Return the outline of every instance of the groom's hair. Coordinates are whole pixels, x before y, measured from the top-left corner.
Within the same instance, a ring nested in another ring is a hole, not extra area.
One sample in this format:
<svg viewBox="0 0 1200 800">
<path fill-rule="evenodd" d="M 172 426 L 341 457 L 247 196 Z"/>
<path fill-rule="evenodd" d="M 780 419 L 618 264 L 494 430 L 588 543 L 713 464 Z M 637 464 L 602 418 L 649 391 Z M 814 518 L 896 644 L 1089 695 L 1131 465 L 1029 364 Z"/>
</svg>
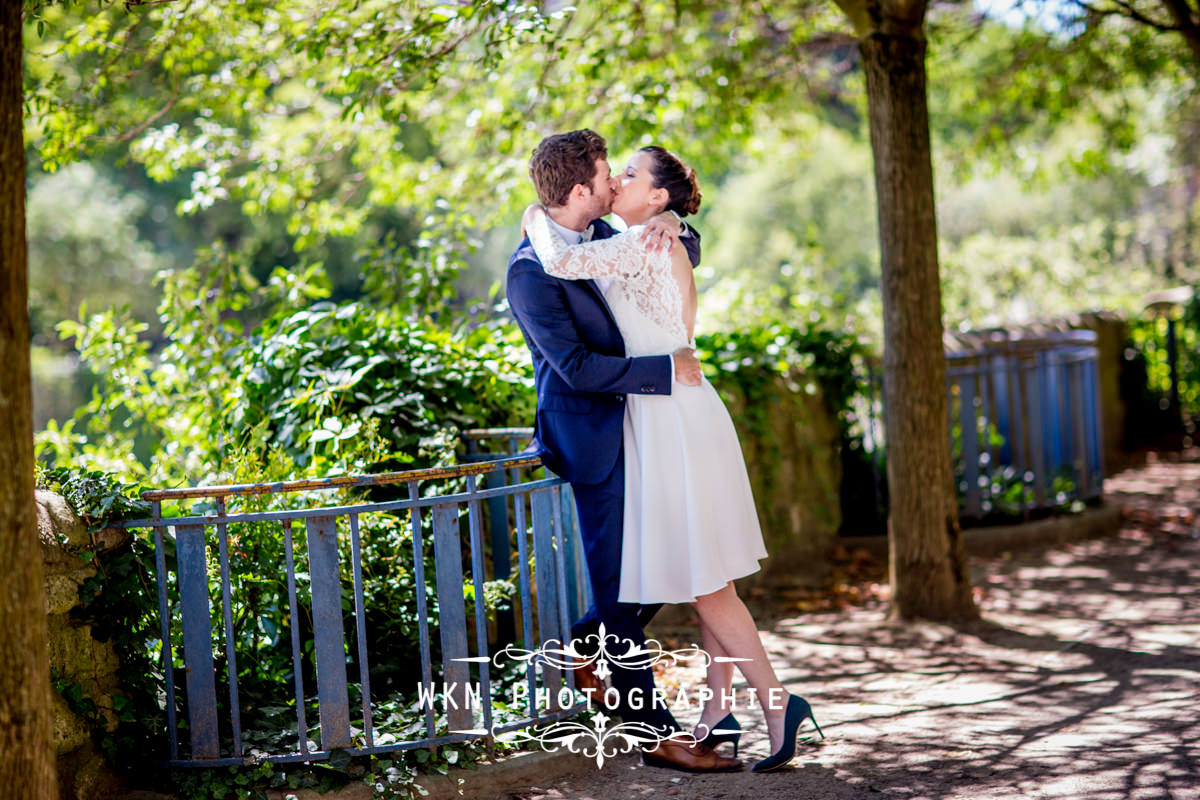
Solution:
<svg viewBox="0 0 1200 800">
<path fill-rule="evenodd" d="M 604 138 L 588 128 L 545 137 L 534 151 L 530 163 L 530 175 L 540 201 L 545 207 L 565 206 L 574 185 L 581 184 L 591 190 L 596 171 L 595 164 L 597 159 L 607 158 L 607 147 Z"/>
</svg>

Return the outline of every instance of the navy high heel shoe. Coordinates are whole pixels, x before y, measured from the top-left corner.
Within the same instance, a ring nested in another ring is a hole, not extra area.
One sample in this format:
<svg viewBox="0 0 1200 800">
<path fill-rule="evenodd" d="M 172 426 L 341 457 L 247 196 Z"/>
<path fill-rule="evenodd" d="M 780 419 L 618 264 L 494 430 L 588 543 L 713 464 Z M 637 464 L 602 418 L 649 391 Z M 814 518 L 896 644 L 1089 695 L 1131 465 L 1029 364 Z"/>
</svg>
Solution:
<svg viewBox="0 0 1200 800">
<path fill-rule="evenodd" d="M 805 699 L 795 695 L 789 695 L 788 701 L 785 712 L 783 740 L 780 749 L 768 757 L 754 764 L 752 768 L 752 772 L 764 772 L 778 769 L 786 765 L 794 756 L 799 729 L 805 718 L 810 719 L 823 740 L 824 736 L 817 724 L 810 705 Z"/>
<path fill-rule="evenodd" d="M 715 749 L 720 743 L 731 742 L 734 748 L 733 753 L 736 759 L 741 735 L 741 726 L 731 712 L 729 713 L 711 728 L 707 736 L 702 740 L 701 744 Z"/>
</svg>

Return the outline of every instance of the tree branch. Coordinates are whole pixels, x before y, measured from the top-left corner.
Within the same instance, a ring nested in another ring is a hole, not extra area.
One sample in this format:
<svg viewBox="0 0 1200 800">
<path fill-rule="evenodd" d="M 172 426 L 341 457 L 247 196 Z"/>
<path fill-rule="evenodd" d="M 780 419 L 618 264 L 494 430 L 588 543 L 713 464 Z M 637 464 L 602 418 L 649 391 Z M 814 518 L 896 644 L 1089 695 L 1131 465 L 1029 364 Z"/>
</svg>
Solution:
<svg viewBox="0 0 1200 800">
<path fill-rule="evenodd" d="M 125 0 L 124 5 L 127 12 L 132 11 L 135 6 L 147 6 L 160 5 L 177 1 L 175 0 Z"/>
<path fill-rule="evenodd" d="M 1195 57 L 1200 61 L 1200 31 L 1194 11 L 1186 0 L 1163 0 L 1169 11 L 1179 27 L 1181 33 Z"/>
<path fill-rule="evenodd" d="M 127 142 L 133 139 L 171 111 L 180 98 L 180 94 L 177 87 L 165 106 L 154 113 L 130 130 L 116 136 L 102 137 L 99 139 L 107 143 Z"/>
<path fill-rule="evenodd" d="M 1072 0 L 1086 12 L 1100 16 L 1122 16 L 1163 32 L 1178 32 L 1179 28 L 1175 25 L 1153 19 L 1132 6 L 1127 0 L 1110 0 L 1116 7 L 1102 7 L 1083 0 Z"/>
</svg>

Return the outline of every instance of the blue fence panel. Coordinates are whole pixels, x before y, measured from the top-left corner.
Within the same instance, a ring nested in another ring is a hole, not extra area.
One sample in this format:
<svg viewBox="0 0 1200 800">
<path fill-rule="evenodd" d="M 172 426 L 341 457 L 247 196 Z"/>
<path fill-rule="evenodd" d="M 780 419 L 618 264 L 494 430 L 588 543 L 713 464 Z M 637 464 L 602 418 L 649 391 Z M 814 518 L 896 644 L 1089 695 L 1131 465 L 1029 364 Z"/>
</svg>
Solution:
<svg viewBox="0 0 1200 800">
<path fill-rule="evenodd" d="M 237 650 L 262 632 L 235 627 L 258 623 L 238 613 L 244 584 L 230 568 L 230 526 L 257 525 L 257 535 L 280 535 L 286 596 L 280 598 L 282 637 L 290 637 L 292 671 L 275 704 L 295 709 L 295 748 L 271 752 L 255 751 L 253 761 L 322 761 L 338 750 L 364 755 L 468 740 L 577 714 L 585 704 L 558 705 L 563 671 L 527 663 L 525 716 L 495 724 L 486 581 L 511 579 L 520 584 L 504 645 L 516 638 L 528 649 L 563 637 L 590 598 L 576 535 L 570 489 L 558 478 L 521 477 L 541 464 L 536 457 L 512 457 L 451 468 L 269 485 L 226 486 L 147 492 L 155 515 L 124 525 L 153 528 L 155 534 L 168 737 L 165 764 L 193 766 L 245 764 L 243 722 L 238 696 Z M 370 632 L 365 624 L 372 598 L 364 586 L 362 515 L 404 514 L 412 535 L 411 561 L 420 644 L 421 686 L 442 704 L 426 703 L 423 730 L 416 734 L 381 728 L 370 686 Z M 228 497 L 407 483 L 408 499 L 296 510 L 231 513 L 225 506 Z M 218 704 L 214 642 L 222 642 L 228 666 L 229 707 Z M 208 511 L 161 516 L 161 503 L 206 498 Z M 422 497 L 421 483 L 433 480 L 465 480 L 467 489 Z M 432 615 L 424 564 L 431 546 L 437 590 L 437 616 Z M 181 753 L 176 705 L 183 700 L 189 745 Z M 186 693 L 177 698 L 174 679 L 181 655 Z M 362 692 L 361 713 L 350 709 L 353 683 Z M 434 671 L 431 630 L 436 630 L 441 671 Z M 210 583 L 209 556 L 219 557 L 219 579 Z M 307 726 L 313 708 L 319 716 L 319 736 Z M 180 618 L 180 640 L 172 642 L 171 619 Z M 349 674 L 348 653 L 356 655 L 357 682 Z M 504 431 L 509 447 L 516 449 L 517 432 Z M 522 631 L 511 630 L 519 607 Z M 297 522 L 303 522 L 305 537 L 296 541 Z M 471 609 L 465 600 L 468 583 L 474 597 Z M 219 592 L 222 613 L 212 613 Z M 350 536 L 338 535 L 343 518 Z"/>
<path fill-rule="evenodd" d="M 1001 330 L 959 335 L 965 347 L 946 352 L 947 429 L 952 438 L 962 517 L 981 518 L 1000 510 L 1007 514 L 1044 512 L 1075 501 L 1093 499 L 1101 495 L 1104 476 L 1098 390 L 1098 352 L 1095 333 L 1084 330 L 1050 332 L 1036 337 L 1019 338 Z M 863 424 L 863 444 L 876 464 L 887 449 L 880 416 L 883 403 L 874 401 L 876 389 L 886 403 L 887 391 L 877 370 L 867 367 L 867 411 Z"/>
</svg>

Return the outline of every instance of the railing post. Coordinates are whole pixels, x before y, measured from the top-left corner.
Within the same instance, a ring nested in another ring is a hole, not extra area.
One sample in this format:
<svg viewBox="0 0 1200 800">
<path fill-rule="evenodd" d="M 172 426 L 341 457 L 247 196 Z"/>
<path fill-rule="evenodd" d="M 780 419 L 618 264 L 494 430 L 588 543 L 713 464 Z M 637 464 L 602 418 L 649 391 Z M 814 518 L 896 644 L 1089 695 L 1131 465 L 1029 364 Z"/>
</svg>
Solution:
<svg viewBox="0 0 1200 800">
<path fill-rule="evenodd" d="M 421 512 L 418 507 L 414 506 L 410 508 L 411 532 L 414 563 L 413 570 L 416 593 L 422 679 L 422 685 L 432 691 L 432 671 L 429 626 L 424 565 L 424 551 Z M 425 706 L 426 728 L 427 736 L 433 738 L 436 729 L 433 706 L 429 704 Z M 415 502 L 419 497 L 419 488 L 416 481 L 410 481 L 408 485 L 410 502 Z"/>
<path fill-rule="evenodd" d="M 1028 433 L 1028 426 L 1024 409 L 1026 394 L 1025 381 L 1020 352 L 1010 349 L 1006 356 L 1008 399 L 1008 406 L 1010 410 L 1010 425 L 1011 463 L 1015 480 L 1020 484 L 1018 504 L 1023 516 L 1028 517 L 1028 488 L 1025 476 L 1029 460 Z"/>
<path fill-rule="evenodd" d="M 1094 352 L 1087 362 L 1087 371 L 1089 390 L 1088 412 L 1092 434 L 1092 462 L 1089 466 L 1093 471 L 1094 478 L 1093 483 L 1095 496 L 1102 493 L 1105 470 L 1104 461 L 1104 451 L 1102 432 L 1103 428 L 1102 407 L 1100 402 L 1099 377 L 1099 359 L 1098 352 Z"/>
<path fill-rule="evenodd" d="M 303 670 L 300 639 L 300 619 L 295 574 L 294 546 L 291 519 L 285 519 L 283 523 L 285 546 L 285 561 L 288 591 L 289 609 L 289 623 L 293 656 L 293 675 L 298 733 L 298 747 L 301 754 L 308 754 L 307 724 L 304 693 Z"/>
<path fill-rule="evenodd" d="M 1086 382 L 1084 376 L 1085 364 L 1081 361 L 1073 361 L 1068 368 L 1070 377 L 1069 385 L 1070 389 L 1071 418 L 1073 425 L 1072 448 L 1072 459 L 1073 471 L 1076 477 L 1076 489 L 1079 500 L 1090 495 L 1091 479 L 1089 464 L 1090 437 L 1087 428 L 1087 411 Z"/>
<path fill-rule="evenodd" d="M 233 739 L 234 755 L 239 757 L 243 754 L 241 731 L 236 658 L 236 640 L 233 627 L 232 604 L 232 592 L 228 548 L 228 531 L 226 522 L 219 522 L 217 526 L 221 576 L 226 648 L 226 657 L 229 679 L 229 692 Z M 218 497 L 216 503 L 218 517 L 223 519 L 227 512 L 224 498 Z"/>
<path fill-rule="evenodd" d="M 552 501 L 549 488 L 531 492 L 534 543 L 535 577 L 537 589 L 538 633 L 539 642 L 543 645 L 551 641 L 563 642 L 564 634 L 560 629 L 559 616 L 558 582 L 556 575 Z M 543 663 L 543 684 L 554 698 L 562 684 L 561 670 Z"/>
<path fill-rule="evenodd" d="M 512 558 L 507 499 L 501 495 L 487 499 L 488 521 L 492 554 L 492 573 L 494 579 L 508 581 L 512 575 Z M 500 642 L 506 644 L 515 641 L 515 617 L 511 608 L 496 611 L 497 637 Z M 506 470 L 499 468 L 486 473 L 486 484 L 488 488 L 506 486 Z"/>
<path fill-rule="evenodd" d="M 470 674 L 468 664 L 460 659 L 469 658 L 466 625 L 466 611 L 463 590 L 463 566 L 458 519 L 457 505 L 443 505 L 433 507 L 433 522 L 439 617 L 438 624 L 442 649 L 444 694 L 450 731 L 474 729 L 473 715 L 468 703 Z"/>
<path fill-rule="evenodd" d="M 359 515 L 353 514 L 349 517 L 351 536 L 351 549 L 354 590 L 358 665 L 363 719 L 363 732 L 367 747 L 374 747 L 373 720 L 371 706 L 370 671 L 366 638 L 365 602 L 362 569 L 361 546 L 359 528 Z"/>
<path fill-rule="evenodd" d="M 1027 371 L 1027 395 L 1029 402 L 1028 426 L 1033 482 L 1034 506 L 1039 509 L 1045 506 L 1047 489 L 1046 474 L 1046 435 L 1043 411 L 1045 407 L 1044 388 L 1046 372 L 1044 365 L 1044 353 L 1035 354 Z"/>
<path fill-rule="evenodd" d="M 345 639 L 342 615 L 341 586 L 337 548 L 337 521 L 335 516 L 308 517 L 306 527 L 311 587 L 315 658 L 322 748 L 327 750 L 349 748 L 351 744 L 345 653 Z"/>
<path fill-rule="evenodd" d="M 529 535 L 527 523 L 525 497 L 528 492 L 514 495 L 514 504 L 521 599 L 522 630 L 524 647 L 531 650 L 535 648 L 533 617 L 532 580 L 529 572 L 528 541 Z M 536 701 L 535 663 L 531 660 L 526 665 L 526 695 L 530 715 L 535 719 L 539 716 Z"/>
<path fill-rule="evenodd" d="M 482 530 L 481 521 L 482 513 L 479 500 L 468 500 L 468 518 L 471 564 L 471 570 L 476 628 L 476 648 L 478 663 L 479 684 L 483 718 L 482 723 L 482 730 L 490 730 L 492 725 L 492 712 L 490 690 L 489 648 L 487 634 L 487 606 L 484 587 L 486 577 L 484 569 Z M 477 488 L 475 476 L 469 475 L 467 479 L 468 494 L 474 494 Z"/>
<path fill-rule="evenodd" d="M 216 700 L 204 525 L 182 525 L 176 527 L 177 568 L 180 592 L 186 673 L 187 698 L 192 754 L 193 759 L 212 759 L 219 755 Z"/>
</svg>

